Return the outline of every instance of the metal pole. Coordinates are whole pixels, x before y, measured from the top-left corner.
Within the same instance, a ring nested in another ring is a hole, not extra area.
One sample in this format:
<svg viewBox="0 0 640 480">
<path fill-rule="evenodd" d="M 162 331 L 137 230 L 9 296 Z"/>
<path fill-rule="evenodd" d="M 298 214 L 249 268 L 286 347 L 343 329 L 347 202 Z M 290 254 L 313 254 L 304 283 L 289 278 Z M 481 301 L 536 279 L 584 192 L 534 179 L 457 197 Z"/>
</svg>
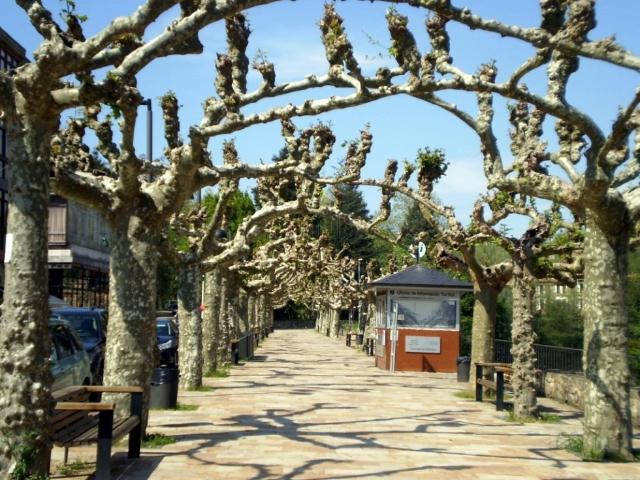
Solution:
<svg viewBox="0 0 640 480">
<path fill-rule="evenodd" d="M 398 304 L 394 302 L 393 309 L 393 324 L 391 334 L 391 342 L 392 340 L 391 348 L 391 362 L 390 369 L 391 373 L 395 373 L 396 357 L 397 331 L 398 332 L 397 326 L 398 314 Z"/>
<path fill-rule="evenodd" d="M 147 130 L 146 141 L 147 139 L 146 152 L 147 160 L 151 163 L 153 159 L 152 142 L 152 134 L 153 130 L 152 119 L 152 99 L 147 99 L 142 102 L 142 105 L 147 105 Z M 151 174 L 147 174 L 147 181 L 150 182 L 154 179 Z"/>
</svg>

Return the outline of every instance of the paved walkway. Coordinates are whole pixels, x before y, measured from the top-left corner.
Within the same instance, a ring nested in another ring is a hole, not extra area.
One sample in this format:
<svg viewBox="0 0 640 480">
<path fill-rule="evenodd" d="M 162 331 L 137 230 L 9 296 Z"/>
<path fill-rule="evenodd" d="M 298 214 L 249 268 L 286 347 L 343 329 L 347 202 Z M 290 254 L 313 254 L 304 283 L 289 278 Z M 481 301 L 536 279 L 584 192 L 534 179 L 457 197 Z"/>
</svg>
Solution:
<svg viewBox="0 0 640 480">
<path fill-rule="evenodd" d="M 562 434 L 581 433 L 580 412 L 546 399 L 540 399 L 545 411 L 559 415 L 562 422 L 554 424 L 515 424 L 506 422 L 507 413 L 495 411 L 494 403 L 481 403 L 452 396 L 466 385 L 456 382 L 455 374 L 403 373 L 392 374 L 373 367 L 373 359 L 337 340 L 323 336 L 311 330 L 275 331 L 259 348 L 255 360 L 232 369 L 230 377 L 205 379 L 205 384 L 216 388 L 211 392 L 179 392 L 179 403 L 200 405 L 197 411 L 151 411 L 149 431 L 175 436 L 177 443 L 158 449 L 143 449 L 140 460 L 128 460 L 124 449 L 117 449 L 112 460 L 112 479 L 124 480 L 227 479 L 477 479 L 640 479 L 640 464 L 623 464 L 586 462 L 556 446 Z M 95 462 L 95 446 L 70 449 L 70 458 Z M 55 474 L 52 478 L 82 479 L 87 475 L 67 477 Z M 62 459 L 62 451 L 57 449 L 54 453 L 54 461 Z M 636 435 L 636 444 L 640 447 L 640 436 Z"/>
</svg>

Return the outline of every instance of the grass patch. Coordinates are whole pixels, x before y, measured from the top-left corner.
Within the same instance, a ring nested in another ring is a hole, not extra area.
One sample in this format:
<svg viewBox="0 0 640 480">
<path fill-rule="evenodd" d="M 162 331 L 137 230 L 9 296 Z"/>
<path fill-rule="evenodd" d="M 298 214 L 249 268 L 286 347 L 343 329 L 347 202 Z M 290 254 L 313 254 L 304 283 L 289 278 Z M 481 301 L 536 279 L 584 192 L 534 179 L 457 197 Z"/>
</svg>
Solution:
<svg viewBox="0 0 640 480">
<path fill-rule="evenodd" d="M 516 417 L 513 408 L 507 410 L 508 414 L 507 421 L 514 423 L 551 423 L 558 423 L 562 420 L 558 415 L 552 414 L 540 413 L 538 418 L 524 418 Z"/>
<path fill-rule="evenodd" d="M 463 399 L 475 399 L 475 393 L 468 390 L 463 390 L 452 393 L 454 394 L 452 395 Z"/>
<path fill-rule="evenodd" d="M 584 459 L 593 461 L 602 460 L 604 457 L 603 452 L 593 449 L 585 450 L 583 435 L 561 433 L 557 442 L 558 446 L 568 451 L 576 454 L 580 456 Z"/>
<path fill-rule="evenodd" d="M 213 387 L 201 385 L 202 386 L 195 388 L 191 388 L 187 390 L 189 391 L 206 392 L 210 392 L 214 390 L 214 388 Z"/>
<path fill-rule="evenodd" d="M 199 405 L 184 404 L 177 402 L 176 407 L 177 408 L 152 408 L 149 410 L 156 411 L 194 411 L 198 409 Z"/>
<path fill-rule="evenodd" d="M 94 467 L 85 462 L 79 461 L 75 461 L 64 465 L 59 465 L 57 468 L 57 473 L 63 476 L 72 476 L 79 473 L 83 472 Z"/>
<path fill-rule="evenodd" d="M 595 448 L 587 449 L 584 444 L 584 439 L 583 435 L 577 434 L 571 434 L 561 433 L 557 441 L 557 446 L 580 456 L 585 460 L 590 461 L 596 461 L 609 460 L 615 462 L 627 462 L 629 459 L 609 455 L 605 455 L 603 451 Z M 640 461 L 640 453 L 636 451 L 633 452 L 635 461 Z"/>
<path fill-rule="evenodd" d="M 166 445 L 172 444 L 177 442 L 175 438 L 172 436 L 159 433 L 152 434 L 147 434 L 142 440 L 141 446 L 144 448 L 160 448 Z"/>
<path fill-rule="evenodd" d="M 222 369 L 214 370 L 207 370 L 204 374 L 203 376 L 207 378 L 225 378 L 229 376 L 230 365 L 226 365 L 221 368 Z"/>
<path fill-rule="evenodd" d="M 561 419 L 559 415 L 553 414 L 541 413 L 540 415 L 539 422 L 544 423 L 548 423 L 552 424 L 561 422 Z"/>
</svg>

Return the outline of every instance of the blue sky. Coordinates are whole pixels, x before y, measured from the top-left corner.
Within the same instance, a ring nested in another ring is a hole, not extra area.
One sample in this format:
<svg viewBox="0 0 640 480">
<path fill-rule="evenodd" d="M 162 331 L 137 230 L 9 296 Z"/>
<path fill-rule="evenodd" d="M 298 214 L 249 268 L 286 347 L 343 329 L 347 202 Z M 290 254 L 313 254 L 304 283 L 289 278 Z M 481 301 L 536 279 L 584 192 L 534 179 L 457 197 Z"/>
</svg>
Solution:
<svg viewBox="0 0 640 480">
<path fill-rule="evenodd" d="M 380 177 L 389 158 L 412 160 L 419 148 L 442 148 L 450 162 L 448 174 L 435 189 L 443 204 L 454 206 L 459 219 L 466 223 L 474 201 L 485 189 L 477 138 L 466 126 L 448 114 L 417 100 L 399 97 L 356 108 L 322 115 L 321 120 L 331 123 L 339 144 L 357 137 L 365 124 L 369 124 L 374 137 L 373 149 L 363 176 Z M 252 30 L 248 52 L 250 60 L 260 49 L 276 65 L 277 82 L 298 80 L 310 73 L 325 74 L 327 66 L 317 24 L 323 13 L 324 0 L 280 1 L 248 12 Z M 223 23 L 206 28 L 200 36 L 205 48 L 203 55 L 158 59 L 140 75 L 138 86 L 145 97 L 154 99 L 154 156 L 160 155 L 163 145 L 161 116 L 155 100 L 170 89 L 176 93 L 182 106 L 181 123 L 183 132 L 202 119 L 201 105 L 204 98 L 213 94 L 215 55 L 226 50 Z M 580 73 L 574 76 L 569 85 L 569 101 L 594 117 L 606 133 L 614 120 L 618 107 L 627 103 L 640 83 L 634 74 L 584 59 Z M 391 64 L 391 58 L 375 58 L 390 45 L 384 14 L 390 3 L 349 0 L 336 3 L 337 12 L 345 19 L 345 27 L 363 71 L 372 75 L 381 64 Z M 531 54 L 532 49 L 520 42 L 454 25 L 449 28 L 454 63 L 470 72 L 476 71 L 480 64 L 496 59 L 500 81 Z M 615 35 L 620 43 L 633 52 L 640 52 L 640 0 L 598 0 L 598 27 L 590 37 L 594 39 Z M 253 128 L 210 141 L 215 163 L 220 157 L 220 146 L 223 140 L 234 137 L 242 160 L 248 164 L 270 159 L 283 145 L 278 122 Z M 536 26 L 539 22 L 538 0 L 454 0 L 456 6 L 468 6 L 474 13 L 522 26 Z M 84 26 L 87 36 L 106 26 L 113 17 L 132 13 L 140 3 L 130 0 L 76 0 L 77 11 L 90 17 Z M 0 26 L 26 48 L 29 57 L 40 40 L 22 10 L 9 0 L 0 0 Z M 410 18 L 409 25 L 417 39 L 422 54 L 429 50 L 429 46 L 424 24 L 425 10 L 399 5 L 398 10 Z M 495 133 L 501 143 L 503 156 L 509 156 L 507 114 L 505 104 L 496 100 Z M 443 96 L 476 115 L 474 95 L 449 93 Z M 542 93 L 545 86 L 543 71 L 524 79 L 532 90 Z M 150 27 L 144 39 L 150 39 L 165 28 L 173 16 L 166 15 Z M 141 109 L 137 144 L 141 153 L 145 152 L 145 116 Z M 301 94 L 286 101 L 297 104 L 310 97 L 326 97 L 332 93 L 328 90 Z M 372 212 L 378 209 L 378 192 L 364 191 Z M 314 118 L 298 118 L 293 121 L 301 128 L 316 122 Z M 251 73 L 249 89 L 255 88 L 261 79 L 257 73 Z M 62 4 L 56 0 L 47 0 L 45 5 L 57 12 Z M 269 100 L 257 105 L 260 110 L 282 102 Z M 334 152 L 335 161 L 344 156 L 344 148 L 337 147 Z M 553 134 L 553 123 L 545 126 L 548 133 Z"/>
</svg>

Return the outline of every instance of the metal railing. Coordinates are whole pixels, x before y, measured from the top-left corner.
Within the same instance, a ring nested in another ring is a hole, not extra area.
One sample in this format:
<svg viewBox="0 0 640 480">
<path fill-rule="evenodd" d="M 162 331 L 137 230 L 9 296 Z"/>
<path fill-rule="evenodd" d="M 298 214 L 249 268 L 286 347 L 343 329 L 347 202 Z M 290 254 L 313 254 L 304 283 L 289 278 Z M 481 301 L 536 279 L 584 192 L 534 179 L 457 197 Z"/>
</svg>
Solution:
<svg viewBox="0 0 640 480">
<path fill-rule="evenodd" d="M 569 372 L 582 372 L 582 357 L 583 351 L 580 349 L 576 349 L 534 344 L 534 349 L 536 353 L 537 362 L 536 365 L 538 369 L 546 371 L 551 370 L 557 370 Z M 495 340 L 495 362 L 508 363 L 513 363 L 513 358 L 510 352 L 512 346 L 512 342 L 507 340 Z"/>
<path fill-rule="evenodd" d="M 274 329 L 315 329 L 316 320 L 303 320 L 297 319 L 295 320 L 274 320 Z"/>
</svg>

